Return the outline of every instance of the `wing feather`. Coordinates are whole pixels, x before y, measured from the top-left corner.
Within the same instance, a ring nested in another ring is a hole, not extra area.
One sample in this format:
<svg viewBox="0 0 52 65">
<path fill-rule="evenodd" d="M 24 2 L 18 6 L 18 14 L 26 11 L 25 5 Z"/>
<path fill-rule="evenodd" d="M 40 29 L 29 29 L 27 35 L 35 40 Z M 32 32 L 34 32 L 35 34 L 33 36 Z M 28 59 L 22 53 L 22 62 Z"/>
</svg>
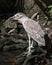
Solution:
<svg viewBox="0 0 52 65">
<path fill-rule="evenodd" d="M 31 38 L 33 38 L 37 43 L 38 41 L 38 45 L 45 45 L 44 34 L 45 34 L 40 25 L 35 21 L 33 20 L 29 19 L 23 24 L 25 31 L 26 29 L 27 34 L 29 34 Z"/>
</svg>

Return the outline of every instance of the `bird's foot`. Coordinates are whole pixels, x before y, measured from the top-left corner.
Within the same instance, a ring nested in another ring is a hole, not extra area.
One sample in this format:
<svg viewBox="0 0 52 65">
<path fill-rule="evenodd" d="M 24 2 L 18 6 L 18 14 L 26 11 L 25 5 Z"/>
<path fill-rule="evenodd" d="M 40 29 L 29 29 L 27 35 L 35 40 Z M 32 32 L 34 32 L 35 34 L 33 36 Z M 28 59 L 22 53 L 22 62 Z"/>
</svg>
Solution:
<svg viewBox="0 0 52 65">
<path fill-rule="evenodd" d="M 27 50 L 27 56 L 31 55 L 34 51 L 34 47 L 31 46 L 27 48 L 28 52 Z"/>
</svg>

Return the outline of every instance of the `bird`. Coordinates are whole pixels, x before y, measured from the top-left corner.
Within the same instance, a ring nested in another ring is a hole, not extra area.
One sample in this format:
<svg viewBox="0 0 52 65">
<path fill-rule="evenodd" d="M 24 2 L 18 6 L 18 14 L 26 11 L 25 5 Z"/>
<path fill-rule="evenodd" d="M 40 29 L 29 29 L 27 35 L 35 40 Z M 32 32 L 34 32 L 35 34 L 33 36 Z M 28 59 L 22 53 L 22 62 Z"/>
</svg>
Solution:
<svg viewBox="0 0 52 65">
<path fill-rule="evenodd" d="M 24 13 L 19 12 L 14 15 L 15 16 L 10 17 L 11 20 L 15 20 L 22 24 L 28 36 L 29 41 L 28 54 L 29 56 L 31 53 L 31 49 L 33 46 L 33 41 L 32 44 L 30 38 L 31 40 L 31 38 L 38 43 L 39 46 L 45 46 L 44 34 L 45 34 L 41 27 L 39 23 L 34 20 L 33 20 L 24 14 Z"/>
</svg>

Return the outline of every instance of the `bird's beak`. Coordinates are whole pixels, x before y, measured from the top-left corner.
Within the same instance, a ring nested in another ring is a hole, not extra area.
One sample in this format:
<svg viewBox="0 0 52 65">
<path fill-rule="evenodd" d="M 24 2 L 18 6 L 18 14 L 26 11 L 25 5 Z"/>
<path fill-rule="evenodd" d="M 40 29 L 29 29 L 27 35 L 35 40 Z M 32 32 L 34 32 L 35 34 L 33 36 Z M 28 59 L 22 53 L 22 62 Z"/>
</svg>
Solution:
<svg viewBox="0 0 52 65">
<path fill-rule="evenodd" d="M 15 15 L 9 18 L 9 19 L 13 21 L 18 21 L 18 23 L 21 23 Z"/>
<path fill-rule="evenodd" d="M 17 20 L 15 16 L 13 16 L 8 19 L 12 20 Z"/>
</svg>

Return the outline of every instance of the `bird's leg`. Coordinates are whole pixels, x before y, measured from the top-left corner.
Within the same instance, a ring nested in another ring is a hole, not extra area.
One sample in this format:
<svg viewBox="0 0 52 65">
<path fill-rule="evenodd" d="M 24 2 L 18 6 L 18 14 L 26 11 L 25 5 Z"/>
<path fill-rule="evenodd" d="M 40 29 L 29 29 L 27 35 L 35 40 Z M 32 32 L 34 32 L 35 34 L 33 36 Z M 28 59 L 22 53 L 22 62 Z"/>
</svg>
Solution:
<svg viewBox="0 0 52 65">
<path fill-rule="evenodd" d="M 33 44 L 33 39 L 30 47 L 31 47 L 31 51 L 32 53 L 34 48 Z"/>
<path fill-rule="evenodd" d="M 31 46 L 33 49 L 33 39 L 32 42 Z"/>
<path fill-rule="evenodd" d="M 29 41 L 28 53 L 29 56 L 31 53 L 31 46 L 30 35 L 28 35 Z"/>
<path fill-rule="evenodd" d="M 34 48 L 33 45 L 33 40 L 31 44 L 31 42 L 30 35 L 28 33 L 28 38 L 29 40 L 28 41 L 29 45 L 27 49 L 28 49 L 27 56 L 31 55 L 34 50 L 32 49 Z M 25 54 L 26 54 L 26 53 L 25 52 Z"/>
<path fill-rule="evenodd" d="M 34 50 L 32 49 L 34 48 L 33 45 L 33 39 L 31 44 L 30 35 L 28 33 L 29 42 L 28 40 L 29 44 L 28 51 L 27 55 L 31 55 Z"/>
</svg>

